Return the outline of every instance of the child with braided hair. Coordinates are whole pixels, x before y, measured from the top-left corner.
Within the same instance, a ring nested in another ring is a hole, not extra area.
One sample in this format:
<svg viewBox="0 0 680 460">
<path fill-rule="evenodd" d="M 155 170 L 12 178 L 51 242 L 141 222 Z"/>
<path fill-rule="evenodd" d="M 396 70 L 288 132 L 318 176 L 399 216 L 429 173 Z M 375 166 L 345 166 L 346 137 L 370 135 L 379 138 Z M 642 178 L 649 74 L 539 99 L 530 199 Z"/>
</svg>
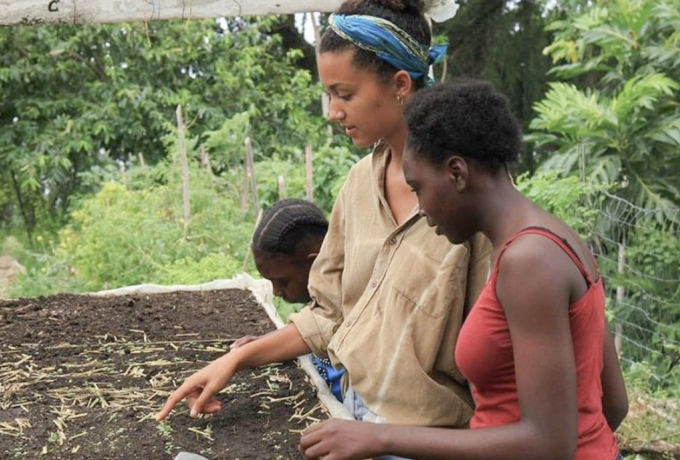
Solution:
<svg viewBox="0 0 680 460">
<path fill-rule="evenodd" d="M 266 213 L 253 235 L 252 249 L 256 266 L 261 275 L 272 283 L 274 295 L 280 297 L 291 303 L 308 303 L 311 299 L 307 286 L 310 269 L 319 252 L 324 238 L 328 230 L 328 222 L 321 210 L 311 202 L 298 199 L 287 199 L 278 202 Z M 338 401 L 342 401 L 340 381 L 344 371 L 335 369 L 327 358 L 322 358 L 312 355 L 312 361 Z M 246 336 L 235 341 L 231 346 L 232 350 L 258 339 L 258 337 Z"/>
</svg>

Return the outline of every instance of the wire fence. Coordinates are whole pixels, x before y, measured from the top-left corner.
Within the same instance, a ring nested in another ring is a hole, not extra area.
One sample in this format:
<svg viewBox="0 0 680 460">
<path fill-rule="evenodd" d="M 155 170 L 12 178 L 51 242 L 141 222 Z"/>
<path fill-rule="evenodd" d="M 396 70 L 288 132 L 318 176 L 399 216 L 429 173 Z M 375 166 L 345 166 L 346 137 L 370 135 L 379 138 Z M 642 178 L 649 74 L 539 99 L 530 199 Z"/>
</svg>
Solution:
<svg viewBox="0 0 680 460">
<path fill-rule="evenodd" d="M 590 239 L 598 260 L 607 291 L 610 319 L 622 363 L 627 367 L 643 366 L 649 372 L 652 389 L 680 388 L 680 223 L 680 208 L 659 210 L 642 208 L 618 196 L 603 191 L 604 195 L 595 205 L 596 211 L 590 233 Z"/>
</svg>

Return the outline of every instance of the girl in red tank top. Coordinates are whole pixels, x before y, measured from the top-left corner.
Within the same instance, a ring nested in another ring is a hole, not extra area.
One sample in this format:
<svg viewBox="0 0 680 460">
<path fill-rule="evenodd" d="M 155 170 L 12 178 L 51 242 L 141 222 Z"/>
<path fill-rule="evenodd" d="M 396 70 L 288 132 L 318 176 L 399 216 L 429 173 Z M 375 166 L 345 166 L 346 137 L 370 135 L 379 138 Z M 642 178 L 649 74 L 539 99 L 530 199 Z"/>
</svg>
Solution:
<svg viewBox="0 0 680 460">
<path fill-rule="evenodd" d="M 514 363 L 513 345 L 510 328 L 502 305 L 496 293 L 500 261 L 504 253 L 514 241 L 526 235 L 539 235 L 550 240 L 566 254 L 578 269 L 586 283 L 587 290 L 579 299 L 568 306 L 569 327 L 571 332 L 576 375 L 578 418 L 578 440 L 575 458 L 579 460 L 596 459 L 614 459 L 617 454 L 616 441 L 602 411 L 602 384 L 600 376 L 603 369 L 603 342 L 605 327 L 604 311 L 605 295 L 601 276 L 594 280 L 569 243 L 547 229 L 531 227 L 521 231 L 509 239 L 500 250 L 488 282 L 471 311 L 460 333 L 455 354 L 458 366 L 471 384 L 476 407 L 469 426 L 474 429 L 506 425 L 519 422 L 522 416 L 518 394 Z"/>
<path fill-rule="evenodd" d="M 461 430 L 335 421 L 311 428 L 300 444 L 317 442 L 314 452 L 305 449 L 308 458 L 357 459 L 389 454 L 412 458 L 496 460 L 613 460 L 620 457 L 614 432 L 627 413 L 627 396 L 613 342 L 605 322 L 605 293 L 596 263 L 584 242 L 562 221 L 532 203 L 515 188 L 507 169 L 520 155 L 522 134 L 505 98 L 486 83 L 468 80 L 434 86 L 418 91 L 407 104 L 404 115 L 410 132 L 402 163 L 406 180 L 418 196 L 422 216 L 453 243 L 461 244 L 479 232 L 488 237 L 495 248 L 493 268 L 488 281 L 460 331 L 455 352 L 457 366 L 470 383 L 476 405 L 469 430 Z"/>
</svg>

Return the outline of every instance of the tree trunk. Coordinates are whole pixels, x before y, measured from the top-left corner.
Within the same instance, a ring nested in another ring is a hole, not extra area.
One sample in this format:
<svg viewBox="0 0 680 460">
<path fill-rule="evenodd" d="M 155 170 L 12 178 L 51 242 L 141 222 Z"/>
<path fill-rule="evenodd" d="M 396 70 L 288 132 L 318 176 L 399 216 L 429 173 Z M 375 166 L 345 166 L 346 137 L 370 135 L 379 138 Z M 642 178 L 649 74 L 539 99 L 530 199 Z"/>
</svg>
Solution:
<svg viewBox="0 0 680 460">
<path fill-rule="evenodd" d="M 27 234 L 30 247 L 33 247 L 33 232 L 35 224 L 34 218 L 29 217 L 32 213 L 27 209 L 28 205 L 25 203 L 21 188 L 15 175 L 14 171 L 11 171 L 11 176 L 15 193 L 17 198 L 24 222 Z"/>
</svg>

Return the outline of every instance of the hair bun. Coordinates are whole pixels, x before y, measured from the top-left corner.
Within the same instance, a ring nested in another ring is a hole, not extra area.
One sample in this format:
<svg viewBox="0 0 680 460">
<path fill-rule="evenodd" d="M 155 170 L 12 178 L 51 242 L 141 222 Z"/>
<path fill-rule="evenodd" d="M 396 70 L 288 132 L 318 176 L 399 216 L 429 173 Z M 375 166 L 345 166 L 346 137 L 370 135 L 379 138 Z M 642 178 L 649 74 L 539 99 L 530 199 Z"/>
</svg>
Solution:
<svg viewBox="0 0 680 460">
<path fill-rule="evenodd" d="M 384 7 L 392 10 L 407 13 L 422 14 L 424 6 L 424 2 L 421 0 L 372 0 L 376 3 Z"/>
</svg>

